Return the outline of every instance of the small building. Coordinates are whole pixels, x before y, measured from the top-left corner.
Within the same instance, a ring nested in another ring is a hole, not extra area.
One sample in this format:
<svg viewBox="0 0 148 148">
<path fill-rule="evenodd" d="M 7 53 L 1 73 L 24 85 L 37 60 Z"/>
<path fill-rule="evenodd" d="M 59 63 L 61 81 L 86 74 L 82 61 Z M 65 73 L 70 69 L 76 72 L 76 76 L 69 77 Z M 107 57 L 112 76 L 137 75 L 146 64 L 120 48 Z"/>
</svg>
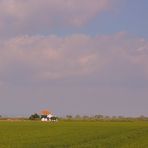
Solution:
<svg viewBox="0 0 148 148">
<path fill-rule="evenodd" d="M 41 116 L 41 120 L 42 122 L 53 121 L 57 121 L 57 117 L 56 117 L 50 112 L 46 110 L 44 110 L 43 112 L 42 110 Z"/>
</svg>

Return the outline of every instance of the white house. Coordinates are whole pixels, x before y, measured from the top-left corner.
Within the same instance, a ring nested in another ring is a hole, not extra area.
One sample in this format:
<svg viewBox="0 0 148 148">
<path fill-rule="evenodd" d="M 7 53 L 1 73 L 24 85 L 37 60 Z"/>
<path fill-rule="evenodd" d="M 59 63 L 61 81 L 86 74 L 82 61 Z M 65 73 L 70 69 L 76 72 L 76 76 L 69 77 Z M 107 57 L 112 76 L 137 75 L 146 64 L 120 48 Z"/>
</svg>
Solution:
<svg viewBox="0 0 148 148">
<path fill-rule="evenodd" d="M 41 118 L 42 123 L 43 122 L 52 121 L 57 121 L 56 117 L 54 116 L 52 116 L 54 115 L 50 113 L 46 116 L 48 117 L 45 117 Z M 52 119 L 52 117 L 55 117 L 55 119 Z"/>
<path fill-rule="evenodd" d="M 54 116 L 52 114 L 48 114 L 47 117 L 48 118 L 50 119 Z"/>
<path fill-rule="evenodd" d="M 47 118 L 41 118 L 42 123 L 43 122 L 47 122 L 48 121 Z"/>
</svg>

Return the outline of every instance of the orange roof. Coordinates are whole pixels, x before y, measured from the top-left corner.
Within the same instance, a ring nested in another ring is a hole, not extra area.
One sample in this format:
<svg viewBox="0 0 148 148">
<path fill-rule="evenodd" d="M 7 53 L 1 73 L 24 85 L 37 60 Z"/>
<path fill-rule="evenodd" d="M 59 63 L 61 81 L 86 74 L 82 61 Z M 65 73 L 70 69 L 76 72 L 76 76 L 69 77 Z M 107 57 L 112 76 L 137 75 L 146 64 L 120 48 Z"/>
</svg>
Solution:
<svg viewBox="0 0 148 148">
<path fill-rule="evenodd" d="M 53 114 L 47 110 L 42 110 L 41 113 L 42 115 L 46 115 Z"/>
</svg>

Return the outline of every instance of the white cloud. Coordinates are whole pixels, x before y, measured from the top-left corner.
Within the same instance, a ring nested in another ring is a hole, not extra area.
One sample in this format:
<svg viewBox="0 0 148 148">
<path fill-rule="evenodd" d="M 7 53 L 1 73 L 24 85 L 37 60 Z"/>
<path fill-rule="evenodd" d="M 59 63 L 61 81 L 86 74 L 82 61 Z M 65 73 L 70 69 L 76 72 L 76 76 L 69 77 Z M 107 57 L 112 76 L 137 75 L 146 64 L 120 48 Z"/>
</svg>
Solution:
<svg viewBox="0 0 148 148">
<path fill-rule="evenodd" d="M 103 61 L 97 56 L 96 58 L 95 52 L 87 47 L 88 46 L 93 46 L 93 44 L 90 38 L 84 35 L 74 35 L 74 36 L 62 38 L 55 36 L 46 36 L 48 37 L 35 36 L 31 37 L 27 36 L 15 38 L 5 42 L 4 44 L 1 44 L 0 57 L 0 70 L 1 72 L 5 71 L 12 74 L 13 73 L 20 73 L 21 77 L 24 75 L 20 70 L 21 69 L 24 73 L 29 72 L 29 77 L 39 79 L 51 79 L 69 77 L 69 76 L 78 75 L 88 74 L 94 70 L 96 65 L 96 61 L 101 61 Z M 103 63 L 100 62 L 99 66 Z"/>
</svg>

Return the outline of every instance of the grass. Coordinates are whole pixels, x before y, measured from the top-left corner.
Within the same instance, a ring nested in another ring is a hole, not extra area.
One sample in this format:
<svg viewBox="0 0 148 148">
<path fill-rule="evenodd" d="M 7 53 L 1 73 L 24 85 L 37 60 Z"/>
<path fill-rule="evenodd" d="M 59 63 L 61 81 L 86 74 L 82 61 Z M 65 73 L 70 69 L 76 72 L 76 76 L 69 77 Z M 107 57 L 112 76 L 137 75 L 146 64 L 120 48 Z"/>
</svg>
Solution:
<svg viewBox="0 0 148 148">
<path fill-rule="evenodd" d="M 89 121 L 61 121 L 57 123 L 43 123 L 36 121 L 17 121 L 13 122 L 9 121 L 0 121 L 0 148 L 57 148 L 113 148 L 148 148 L 148 122 L 141 122 L 137 121 L 133 122 L 113 122 L 105 121 L 107 122 Z"/>
</svg>

